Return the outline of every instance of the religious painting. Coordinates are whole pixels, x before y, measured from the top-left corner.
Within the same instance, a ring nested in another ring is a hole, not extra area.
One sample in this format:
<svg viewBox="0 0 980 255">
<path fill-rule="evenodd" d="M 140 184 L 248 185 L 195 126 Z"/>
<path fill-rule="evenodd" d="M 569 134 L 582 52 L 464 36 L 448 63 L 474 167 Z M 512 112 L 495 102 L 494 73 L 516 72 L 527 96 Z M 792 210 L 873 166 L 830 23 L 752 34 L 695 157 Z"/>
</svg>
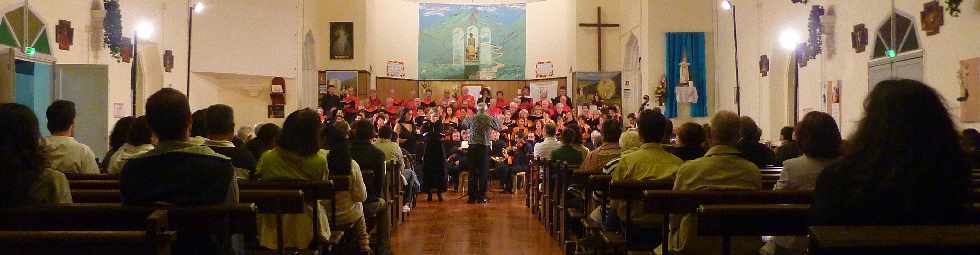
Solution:
<svg viewBox="0 0 980 255">
<path fill-rule="evenodd" d="M 70 50 L 70 48 L 73 44 L 74 28 L 72 28 L 70 21 L 64 20 L 59 20 L 56 29 L 56 41 L 60 50 Z"/>
<path fill-rule="evenodd" d="M 166 50 L 164 51 L 163 60 L 163 65 L 165 69 L 165 72 L 172 72 L 172 70 L 174 66 L 174 59 L 173 50 Z"/>
<path fill-rule="evenodd" d="M 332 85 L 337 87 L 340 93 L 345 93 L 349 88 L 354 89 L 354 93 L 357 94 L 357 83 L 358 75 L 357 71 L 325 71 L 325 77 L 327 85 Z"/>
<path fill-rule="evenodd" d="M 596 99 L 600 100 L 605 105 L 613 105 L 622 106 L 622 77 L 621 72 L 574 72 L 573 77 L 576 94 L 573 103 L 577 105 L 585 105 L 590 103 Z"/>
<path fill-rule="evenodd" d="M 854 26 L 854 28 L 851 34 L 852 48 L 855 49 L 856 53 L 861 53 L 865 51 L 868 44 L 868 30 L 864 24 L 859 24 Z"/>
<path fill-rule="evenodd" d="M 419 79 L 450 79 L 491 80 L 495 79 L 508 80 L 523 80 L 525 75 L 526 35 L 526 10 L 524 4 L 456 4 L 422 3 L 419 8 L 420 19 L 419 56 Z"/>
<path fill-rule="evenodd" d="M 959 80 L 961 84 L 961 96 L 956 100 L 961 103 L 960 110 L 960 120 L 964 122 L 980 122 L 980 95 L 980 80 L 980 58 L 973 58 L 960 61 L 960 69 L 958 73 Z M 971 91 L 973 94 L 971 97 Z"/>
<path fill-rule="evenodd" d="M 761 55 L 760 58 L 759 65 L 760 69 L 760 73 L 762 77 L 767 77 L 770 69 L 770 63 L 769 59 L 767 55 Z"/>
<path fill-rule="evenodd" d="M 120 50 L 120 57 L 122 61 L 123 62 L 127 63 L 131 63 L 131 61 L 133 57 L 133 43 L 131 38 L 126 37 L 122 37 L 122 42 L 123 40 Z"/>
<path fill-rule="evenodd" d="M 924 4 L 924 10 L 920 13 L 921 17 L 921 25 L 927 36 L 937 35 L 940 31 L 940 27 L 944 25 L 944 16 L 943 7 L 941 7 L 938 1 L 932 1 Z"/>
<path fill-rule="evenodd" d="M 353 22 L 330 22 L 330 59 L 353 59 L 354 55 L 354 31 Z"/>
</svg>

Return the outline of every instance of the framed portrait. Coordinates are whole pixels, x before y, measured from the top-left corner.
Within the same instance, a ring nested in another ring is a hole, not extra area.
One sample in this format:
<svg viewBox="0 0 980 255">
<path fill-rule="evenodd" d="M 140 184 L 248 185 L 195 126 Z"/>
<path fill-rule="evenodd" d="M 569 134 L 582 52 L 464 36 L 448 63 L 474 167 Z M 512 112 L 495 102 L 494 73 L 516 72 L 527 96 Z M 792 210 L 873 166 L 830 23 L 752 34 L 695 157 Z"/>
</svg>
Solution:
<svg viewBox="0 0 980 255">
<path fill-rule="evenodd" d="M 330 22 L 330 59 L 354 59 L 354 33 L 353 22 Z"/>
</svg>

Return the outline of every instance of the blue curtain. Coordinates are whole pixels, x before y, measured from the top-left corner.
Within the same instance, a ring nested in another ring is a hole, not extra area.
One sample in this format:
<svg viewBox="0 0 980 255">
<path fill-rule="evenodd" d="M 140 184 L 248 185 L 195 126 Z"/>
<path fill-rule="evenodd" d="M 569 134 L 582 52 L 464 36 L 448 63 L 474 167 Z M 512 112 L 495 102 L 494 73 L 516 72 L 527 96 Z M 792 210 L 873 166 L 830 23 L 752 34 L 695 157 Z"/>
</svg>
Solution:
<svg viewBox="0 0 980 255">
<path fill-rule="evenodd" d="M 677 117 L 677 105 L 675 93 L 675 87 L 679 79 L 680 74 L 679 65 L 685 53 L 688 56 L 689 68 L 691 79 L 694 83 L 699 95 L 697 103 L 691 105 L 691 117 L 707 117 L 708 113 L 707 109 L 706 70 L 705 33 L 701 32 L 671 32 L 666 34 L 667 39 L 666 56 L 666 78 L 667 82 L 665 98 L 665 115 L 669 118 L 673 118 Z"/>
</svg>

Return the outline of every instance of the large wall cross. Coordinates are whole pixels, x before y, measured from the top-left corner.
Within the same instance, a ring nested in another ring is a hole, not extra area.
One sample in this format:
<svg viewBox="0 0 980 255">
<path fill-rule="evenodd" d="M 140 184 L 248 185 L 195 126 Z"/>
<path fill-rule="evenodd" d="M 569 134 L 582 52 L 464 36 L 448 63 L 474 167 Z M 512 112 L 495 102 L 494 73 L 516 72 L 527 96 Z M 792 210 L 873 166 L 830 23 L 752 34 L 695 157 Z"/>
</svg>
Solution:
<svg viewBox="0 0 980 255">
<path fill-rule="evenodd" d="M 602 65 L 603 63 L 602 59 L 603 43 L 602 30 L 605 26 L 606 28 L 615 27 L 619 27 L 619 24 L 606 24 L 602 23 L 602 18 L 601 7 L 597 7 L 597 23 L 580 23 L 579 26 L 582 27 L 595 27 L 597 30 L 597 51 L 598 71 L 603 71 Z"/>
</svg>

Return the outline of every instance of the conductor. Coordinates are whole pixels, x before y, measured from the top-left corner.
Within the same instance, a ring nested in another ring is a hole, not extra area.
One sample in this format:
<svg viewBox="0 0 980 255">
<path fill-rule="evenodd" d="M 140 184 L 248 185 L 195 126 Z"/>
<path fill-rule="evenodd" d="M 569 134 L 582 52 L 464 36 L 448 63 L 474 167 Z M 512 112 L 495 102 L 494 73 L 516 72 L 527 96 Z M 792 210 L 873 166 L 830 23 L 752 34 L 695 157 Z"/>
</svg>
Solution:
<svg viewBox="0 0 980 255">
<path fill-rule="evenodd" d="M 500 131 L 500 125 L 497 119 L 487 115 L 487 103 L 479 103 L 477 106 L 477 114 L 463 121 L 465 128 L 469 129 L 471 134 L 468 142 L 469 148 L 467 158 L 470 162 L 469 166 L 470 172 L 471 170 L 468 191 L 468 199 L 467 203 L 487 203 L 486 192 L 488 188 L 489 180 L 489 164 L 490 156 L 489 150 L 491 145 L 491 131 Z"/>
</svg>

